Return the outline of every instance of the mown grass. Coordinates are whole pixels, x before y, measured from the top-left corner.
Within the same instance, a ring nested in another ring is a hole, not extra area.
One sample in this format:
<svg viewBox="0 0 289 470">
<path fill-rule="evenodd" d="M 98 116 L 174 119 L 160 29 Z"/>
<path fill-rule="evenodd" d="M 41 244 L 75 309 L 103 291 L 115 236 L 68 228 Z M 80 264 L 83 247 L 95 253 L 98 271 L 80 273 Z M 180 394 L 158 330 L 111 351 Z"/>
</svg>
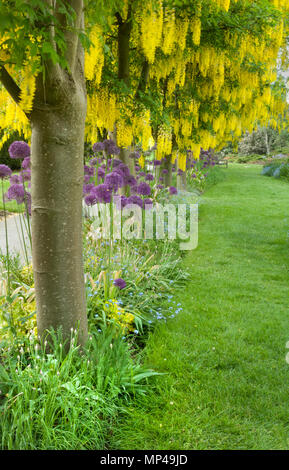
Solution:
<svg viewBox="0 0 289 470">
<path fill-rule="evenodd" d="M 289 367 L 285 360 L 286 343 L 289 339 L 289 320 L 288 316 L 289 296 L 289 217 L 288 212 L 289 186 L 286 182 L 260 176 L 260 166 L 231 165 L 226 171 L 227 179 L 207 191 L 200 206 L 199 247 L 187 256 L 185 263 L 190 269 L 191 279 L 186 288 L 176 294 L 184 309 L 178 317 L 159 327 L 151 334 L 146 350 L 146 365 L 167 374 L 158 378 L 153 393 L 138 401 L 127 410 L 128 414 L 117 426 L 109 444 L 111 448 L 130 449 L 289 449 L 289 405 L 288 401 Z"/>
</svg>

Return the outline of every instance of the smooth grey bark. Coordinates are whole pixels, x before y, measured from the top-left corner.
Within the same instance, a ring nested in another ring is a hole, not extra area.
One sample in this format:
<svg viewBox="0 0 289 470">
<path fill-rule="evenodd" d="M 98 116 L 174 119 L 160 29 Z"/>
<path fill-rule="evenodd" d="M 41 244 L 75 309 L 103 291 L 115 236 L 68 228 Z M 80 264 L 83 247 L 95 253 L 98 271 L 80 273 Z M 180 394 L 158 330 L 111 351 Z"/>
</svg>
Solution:
<svg viewBox="0 0 289 470">
<path fill-rule="evenodd" d="M 87 324 L 84 281 L 82 246 L 82 203 L 85 102 L 83 93 L 73 93 L 66 102 L 62 100 L 62 106 L 56 109 L 49 107 L 44 111 L 37 111 L 33 113 L 32 124 L 31 159 L 32 165 L 32 249 L 37 309 L 37 324 L 39 335 L 43 336 L 48 328 L 57 329 L 61 326 L 64 339 L 69 339 L 71 332 L 71 328 L 79 330 L 79 341 L 82 345 L 87 337 Z"/>
</svg>

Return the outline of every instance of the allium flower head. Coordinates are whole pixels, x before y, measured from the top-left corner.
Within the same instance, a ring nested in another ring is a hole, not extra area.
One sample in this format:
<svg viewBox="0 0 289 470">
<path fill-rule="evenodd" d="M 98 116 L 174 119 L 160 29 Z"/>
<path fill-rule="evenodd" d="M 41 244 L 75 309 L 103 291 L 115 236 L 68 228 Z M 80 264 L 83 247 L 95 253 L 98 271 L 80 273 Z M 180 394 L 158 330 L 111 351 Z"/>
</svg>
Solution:
<svg viewBox="0 0 289 470">
<path fill-rule="evenodd" d="M 22 141 L 14 141 L 9 147 L 8 151 L 11 158 L 16 159 L 23 159 L 30 156 L 30 147 L 26 142 Z"/>
<path fill-rule="evenodd" d="M 160 166 L 161 164 L 161 160 L 154 160 L 153 162 L 154 166 Z"/>
<path fill-rule="evenodd" d="M 107 184 L 103 183 L 93 188 L 91 192 L 92 195 L 96 196 L 98 202 L 108 203 L 111 201 L 112 191 L 111 187 Z"/>
<path fill-rule="evenodd" d="M 124 176 L 128 176 L 130 175 L 130 171 L 127 165 L 123 163 L 121 163 L 121 164 L 117 166 L 116 171 L 121 172 Z"/>
<path fill-rule="evenodd" d="M 98 142 L 94 144 L 92 148 L 93 152 L 96 153 L 104 150 L 105 148 L 105 146 L 103 142 Z"/>
<path fill-rule="evenodd" d="M 86 175 L 93 176 L 94 174 L 94 168 L 92 167 L 90 167 L 86 165 L 84 165 L 84 174 Z"/>
<path fill-rule="evenodd" d="M 121 290 L 125 288 L 126 286 L 126 281 L 124 279 L 120 278 L 113 280 L 113 284 Z"/>
<path fill-rule="evenodd" d="M 21 172 L 21 175 L 19 177 L 20 182 L 30 181 L 31 179 L 31 170 L 27 169 L 27 170 Z"/>
<path fill-rule="evenodd" d="M 84 185 L 83 186 L 83 194 L 85 195 L 89 194 L 94 187 L 94 184 L 92 183 Z"/>
<path fill-rule="evenodd" d="M 124 181 L 125 184 L 131 186 L 131 187 L 136 185 L 137 183 L 137 182 L 136 178 L 132 175 L 127 175 L 129 176 L 125 176 Z"/>
<path fill-rule="evenodd" d="M 141 198 L 137 195 L 132 195 L 127 198 L 127 204 L 133 204 L 137 205 L 142 208 L 143 206 L 143 202 Z"/>
<path fill-rule="evenodd" d="M 7 192 L 6 195 L 6 199 L 9 200 L 16 200 L 19 205 L 25 201 L 25 191 L 22 184 L 13 184 L 13 185 L 9 187 Z"/>
<path fill-rule="evenodd" d="M 21 167 L 22 165 L 22 168 L 26 170 L 29 169 L 30 169 L 31 165 L 31 162 L 30 157 L 25 157 L 23 161 Z"/>
<path fill-rule="evenodd" d="M 97 175 L 98 173 L 98 177 L 104 179 L 105 175 L 105 171 L 104 169 L 100 167 L 99 169 L 98 167 Z"/>
<path fill-rule="evenodd" d="M 119 155 L 120 151 L 120 150 L 113 140 L 109 139 L 107 139 L 103 141 L 104 146 L 105 150 L 108 155 Z"/>
<path fill-rule="evenodd" d="M 169 189 L 170 194 L 173 195 L 177 194 L 178 191 L 177 190 L 174 186 L 170 186 Z"/>
<path fill-rule="evenodd" d="M 139 159 L 140 157 L 140 152 L 138 151 L 132 151 L 134 152 L 130 153 L 129 158 L 135 159 Z"/>
<path fill-rule="evenodd" d="M 7 165 L 3 164 L 1 164 L 0 167 L 0 179 L 8 178 L 12 173 L 12 171 Z"/>
<path fill-rule="evenodd" d="M 137 188 L 138 194 L 145 196 L 149 196 L 151 194 L 151 190 L 150 186 L 146 183 L 144 182 L 140 182 Z"/>
<path fill-rule="evenodd" d="M 113 159 L 112 161 L 112 165 L 114 169 L 115 168 L 122 164 L 123 162 L 121 160 L 117 159 Z"/>
<path fill-rule="evenodd" d="M 154 180 L 154 176 L 152 174 L 148 173 L 147 175 L 146 173 L 145 180 L 148 181 L 153 181 Z"/>
<path fill-rule="evenodd" d="M 143 208 L 146 210 L 151 210 L 153 207 L 153 201 L 151 199 L 147 198 L 145 200 L 144 198 L 143 204 Z"/>
<path fill-rule="evenodd" d="M 10 178 L 10 183 L 11 185 L 16 184 L 20 184 L 21 182 L 20 176 L 16 174 L 13 174 Z"/>
<path fill-rule="evenodd" d="M 114 171 L 106 175 L 104 180 L 105 184 L 109 186 L 114 192 L 117 192 L 118 189 L 123 186 L 124 182 L 124 180 L 122 176 L 119 172 Z"/>
<path fill-rule="evenodd" d="M 86 205 L 91 206 L 97 203 L 97 197 L 93 194 L 91 193 L 86 196 L 85 196 L 84 200 L 86 204 Z"/>
</svg>

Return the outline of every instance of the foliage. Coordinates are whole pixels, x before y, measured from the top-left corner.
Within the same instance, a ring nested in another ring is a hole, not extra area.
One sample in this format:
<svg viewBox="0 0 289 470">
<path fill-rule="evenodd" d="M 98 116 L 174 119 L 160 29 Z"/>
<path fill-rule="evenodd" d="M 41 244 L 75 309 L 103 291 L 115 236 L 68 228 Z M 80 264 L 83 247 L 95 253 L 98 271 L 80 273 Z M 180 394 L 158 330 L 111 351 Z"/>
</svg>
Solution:
<svg viewBox="0 0 289 470">
<path fill-rule="evenodd" d="M 141 366 L 139 362 L 131 360 L 129 345 L 111 330 L 107 329 L 100 333 L 91 334 L 88 345 L 81 353 L 75 345 L 77 339 L 72 332 L 71 347 L 65 355 L 60 335 L 51 334 L 49 340 L 53 345 L 53 353 L 44 353 L 45 345 L 41 346 L 32 337 L 8 348 L 2 347 L 0 370 L 0 427 L 1 433 L 0 448 L 5 449 L 102 449 L 113 424 L 113 420 L 122 409 L 122 400 L 130 401 L 130 397 L 145 393 L 147 386 L 146 381 L 154 372 Z"/>
</svg>

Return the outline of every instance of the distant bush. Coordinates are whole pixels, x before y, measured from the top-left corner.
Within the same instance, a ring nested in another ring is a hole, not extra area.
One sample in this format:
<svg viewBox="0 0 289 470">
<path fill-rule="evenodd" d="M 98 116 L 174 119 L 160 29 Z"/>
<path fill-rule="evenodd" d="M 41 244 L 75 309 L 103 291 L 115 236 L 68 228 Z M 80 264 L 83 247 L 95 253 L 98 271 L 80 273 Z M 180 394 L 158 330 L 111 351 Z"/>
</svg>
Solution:
<svg viewBox="0 0 289 470">
<path fill-rule="evenodd" d="M 24 140 L 22 135 L 21 137 L 18 133 L 13 133 L 9 139 L 5 142 L 0 150 L 0 164 L 4 164 L 9 166 L 13 171 L 15 170 L 19 170 L 21 166 L 21 161 L 18 159 L 11 159 L 8 152 L 8 149 L 12 142 L 16 140 Z"/>
<path fill-rule="evenodd" d="M 280 162 L 275 162 L 265 165 L 262 170 L 262 175 L 268 176 L 272 176 L 275 178 L 280 178 L 285 179 L 289 181 L 289 162 L 282 162 L 278 161 Z"/>
</svg>

